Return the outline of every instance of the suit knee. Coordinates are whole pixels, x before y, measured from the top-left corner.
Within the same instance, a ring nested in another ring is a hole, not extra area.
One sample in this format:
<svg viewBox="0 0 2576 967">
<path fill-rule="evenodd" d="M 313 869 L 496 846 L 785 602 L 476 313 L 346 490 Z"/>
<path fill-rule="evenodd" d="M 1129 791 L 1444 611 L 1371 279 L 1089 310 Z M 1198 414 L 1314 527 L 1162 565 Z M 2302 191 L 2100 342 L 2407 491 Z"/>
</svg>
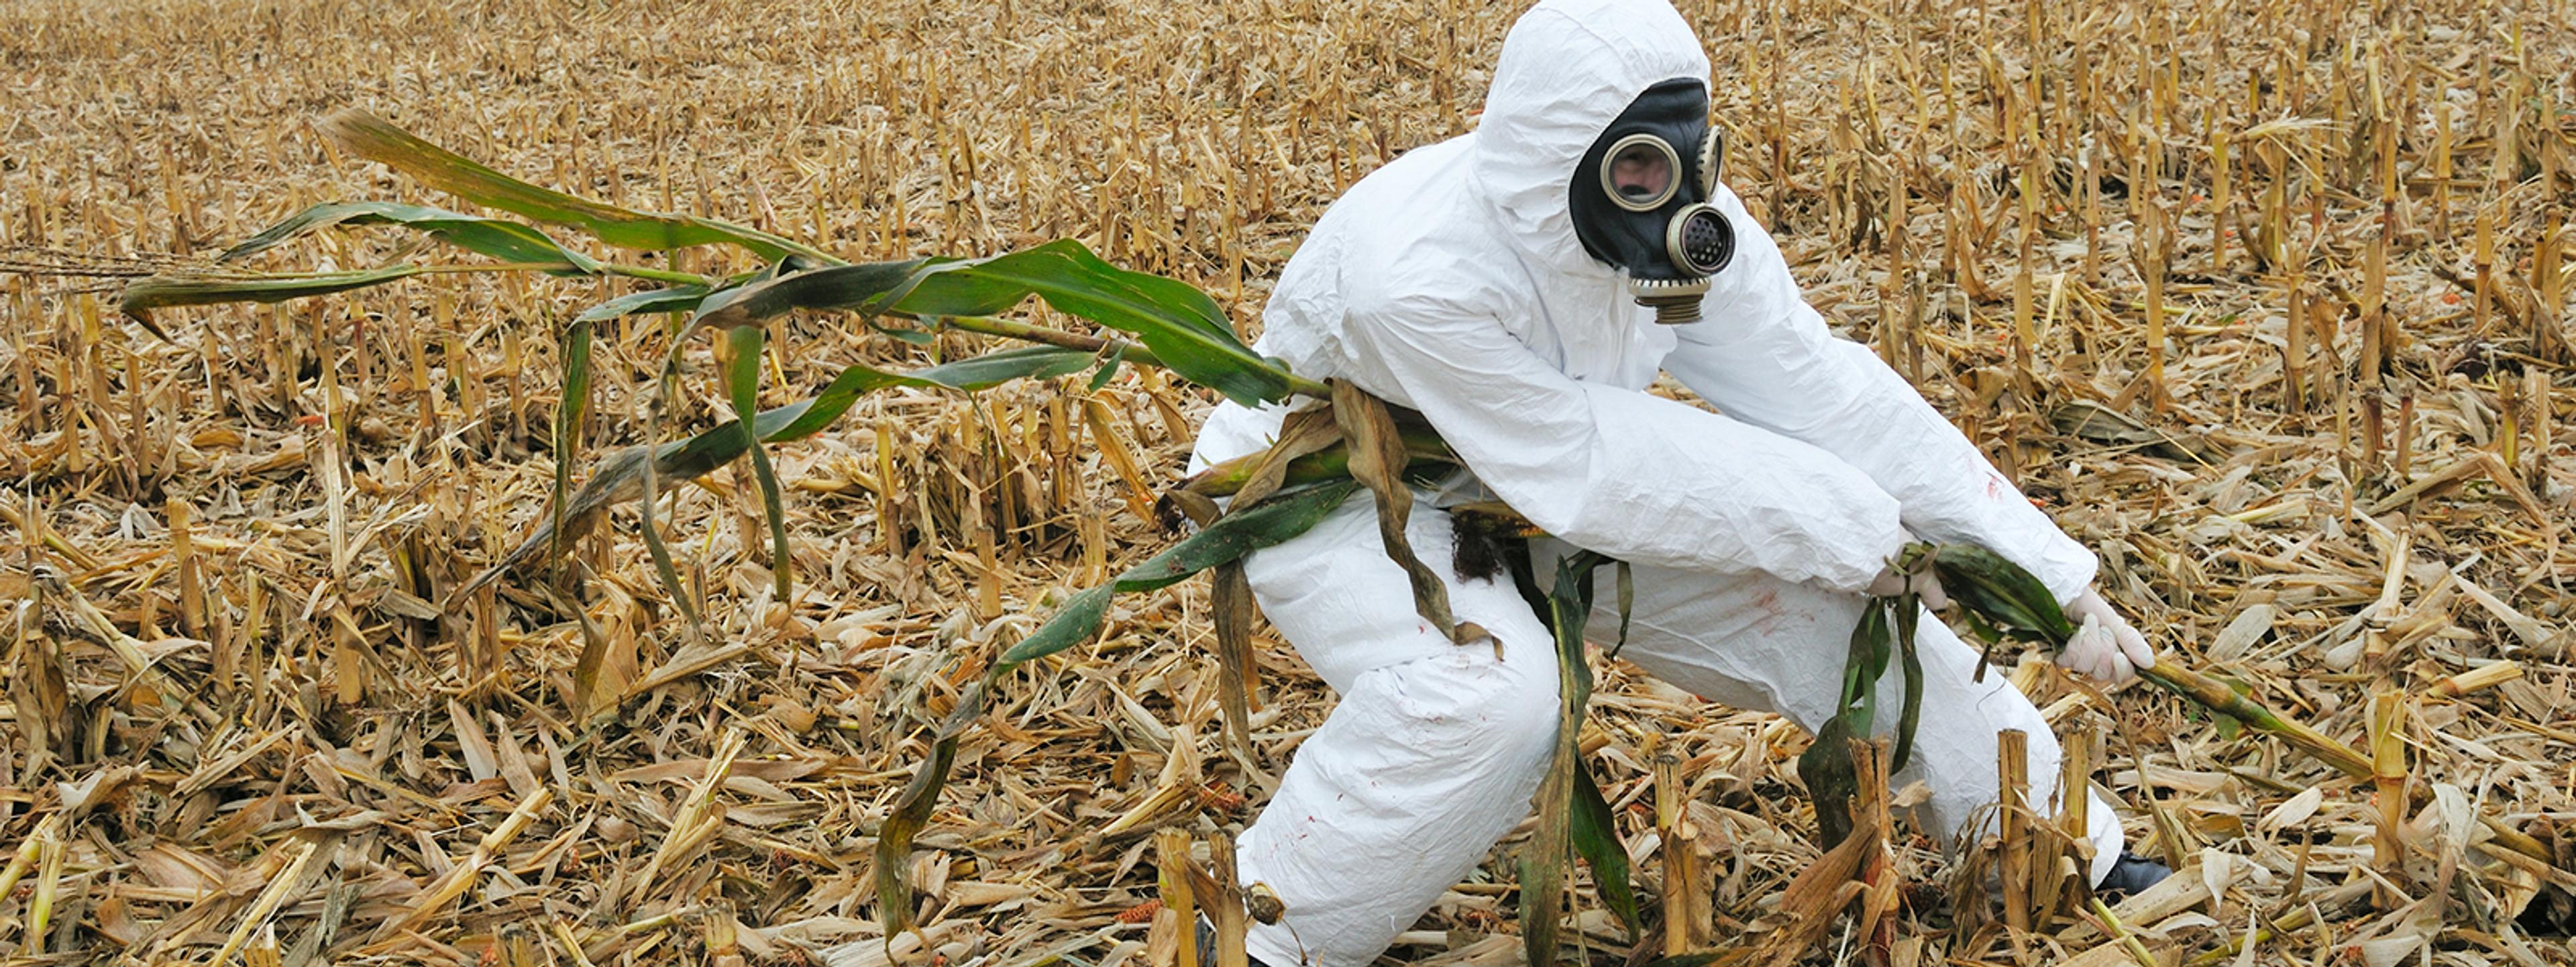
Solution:
<svg viewBox="0 0 2576 967">
<path fill-rule="evenodd" d="M 1560 706 L 1557 673 L 1550 655 L 1523 650 L 1502 661 L 1490 649 L 1472 645 L 1372 672 L 1370 678 L 1383 674 L 1401 721 L 1389 724 L 1407 731 L 1428 746 L 1450 748 L 1469 755 L 1526 760 L 1552 747 Z"/>
</svg>

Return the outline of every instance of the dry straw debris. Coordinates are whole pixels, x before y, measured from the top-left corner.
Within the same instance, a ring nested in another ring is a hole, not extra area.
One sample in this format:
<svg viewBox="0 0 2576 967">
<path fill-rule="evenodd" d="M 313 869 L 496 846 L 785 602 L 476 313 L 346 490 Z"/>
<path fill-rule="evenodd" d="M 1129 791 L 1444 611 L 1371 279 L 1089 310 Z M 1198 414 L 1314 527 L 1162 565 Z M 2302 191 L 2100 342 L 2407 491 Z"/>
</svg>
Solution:
<svg viewBox="0 0 2576 967">
<path fill-rule="evenodd" d="M 737 7 L 526 2 L 379 7 L 242 0 L 19 0 L 0 11 L 0 420 L 8 732 L 0 758 L 0 935 L 30 961 L 1146 964 L 1177 946 L 1156 871 L 1237 830 L 1330 702 L 1286 647 L 1263 640 L 1249 756 L 1225 749 L 1207 591 L 1195 582 L 1119 601 L 1099 639 L 996 695 L 912 861 L 920 931 L 882 943 L 872 907 L 871 835 L 961 687 L 1051 604 L 1160 546 L 1148 517 L 1211 397 L 1146 370 L 958 396 L 899 390 L 867 398 L 831 433 L 777 452 L 797 582 L 782 600 L 747 467 L 668 494 L 651 515 L 680 558 L 682 601 L 654 581 L 630 506 L 573 553 L 582 582 L 508 581 L 438 604 L 542 521 L 553 486 L 559 327 L 623 284 L 436 275 L 343 297 L 165 313 L 158 334 L 118 321 L 98 286 L 201 258 L 314 201 L 426 197 L 389 170 L 332 156 L 310 123 L 354 105 L 539 183 L 638 207 L 719 217 L 865 258 L 996 252 L 1073 235 L 1115 263 L 1193 281 L 1253 330 L 1265 285 L 1338 190 L 1403 151 L 1468 129 L 1512 5 L 1283 0 L 1187 5 L 1071 0 Z M 2568 206 L 2576 158 L 2566 3 L 1684 1 L 1711 52 L 1736 184 L 1781 238 L 1814 302 L 1893 362 L 2105 560 L 2105 587 L 2170 655 L 2350 748 L 2340 770 L 2146 689 L 2102 695 L 2031 663 L 2009 670 L 2092 755 L 2139 842 L 2188 869 L 2114 911 L 2053 892 L 2051 844 L 1956 864 L 2041 877 L 2006 909 L 1874 886 L 1870 931 L 1802 921 L 1776 899 L 1819 857 L 1790 765 L 1807 740 L 1776 719 L 1713 707 L 1609 664 L 1582 744 L 1638 858 L 1642 885 L 1696 932 L 1632 941 L 1589 899 L 1564 935 L 1601 964 L 1813 930 L 1813 961 L 2566 964 L 2575 764 L 2569 681 Z M 858 362 L 913 367 L 980 348 L 981 336 L 910 344 L 831 317 L 795 317 L 766 345 L 773 394 Z M 637 441 L 667 343 L 658 321 L 602 325 L 585 434 L 593 451 Z M 1392 951 L 1424 964 L 1513 963 L 1506 851 Z M 409 257 L 410 236 L 353 229 L 252 260 L 363 270 Z M 703 339 L 665 424 L 701 430 L 727 408 Z M 1900 824 L 1893 871 L 1918 888 L 1951 870 Z M 751 266 L 694 249 L 655 264 L 703 273 Z M 598 651 L 599 682 L 571 680 L 584 650 Z"/>
</svg>

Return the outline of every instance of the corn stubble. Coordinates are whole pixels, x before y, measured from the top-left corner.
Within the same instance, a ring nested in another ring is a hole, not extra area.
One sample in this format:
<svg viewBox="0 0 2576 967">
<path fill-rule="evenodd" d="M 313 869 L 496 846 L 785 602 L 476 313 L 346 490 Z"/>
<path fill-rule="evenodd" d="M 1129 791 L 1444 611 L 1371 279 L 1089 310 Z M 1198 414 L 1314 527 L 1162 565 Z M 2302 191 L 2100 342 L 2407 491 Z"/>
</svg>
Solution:
<svg viewBox="0 0 2576 967">
<path fill-rule="evenodd" d="M 937 726 L 1027 619 L 1164 546 L 1146 518 L 1210 398 L 1142 366 L 960 395 L 906 387 L 870 395 L 832 432 L 770 454 L 784 500 L 785 560 L 760 518 L 753 472 L 644 487 L 677 582 L 657 579 L 631 508 L 566 549 L 586 598 L 508 585 L 437 607 L 545 519 L 563 440 L 600 451 L 713 427 L 734 408 L 707 339 L 679 340 L 653 315 L 596 324 L 585 413 L 569 420 L 560 331 L 582 308 L 656 284 L 429 273 L 348 296 L 193 311 L 157 338 L 80 289 L 181 266 L 316 200 L 434 196 L 416 176 L 335 160 L 310 123 L 354 102 L 463 153 L 581 197 L 733 224 L 856 259 L 999 252 L 1071 235 L 1114 262 L 1215 292 L 1243 331 L 1301 232 L 1343 187 L 1400 152 L 1467 129 L 1509 12 L 1480 6 L 1268 1 L 1197 7 L 875 4 L 738 18 L 678 4 L 498 4 L 378 20 L 339 7 L 21 3 L 0 40 L 20 122 L 0 154 L 0 460 L 9 714 L 0 931 L 21 950 L 297 964 L 366 957 L 517 963 L 1114 957 L 1173 949 L 1168 928 L 1123 926 L 1118 914 L 1157 895 L 1150 832 L 1229 833 L 1252 812 L 1216 808 L 1164 765 L 1185 753 L 1259 804 L 1329 696 L 1274 640 L 1250 643 L 1262 676 L 1237 707 L 1206 639 L 1211 602 L 1196 582 L 1126 596 L 1061 676 L 996 690 L 905 863 L 920 895 L 910 934 L 876 939 L 872 837 Z M 2063 734 L 2104 733 L 2090 776 L 2129 808 L 2142 851 L 2198 862 L 2171 890 L 2088 920 L 2031 856 L 2030 932 L 1905 893 L 1858 950 L 1899 964 L 2015 956 L 2119 964 L 2174 948 L 2195 963 L 2550 961 L 2562 955 L 2527 933 L 2576 918 L 2566 898 L 2565 790 L 2568 418 L 2566 10 L 2563 4 L 1682 2 L 1717 59 L 1718 120 L 1745 150 L 1734 172 L 1824 312 L 1885 355 L 2105 561 L 2104 584 L 2213 702 L 2232 694 L 2344 749 L 2328 768 L 2173 702 L 2018 673 Z M 1820 859 L 1787 769 L 1805 741 L 1776 719 L 1690 702 L 1611 661 L 1581 743 L 1629 844 L 1690 840 L 1640 884 L 1696 923 L 1658 952 L 1738 939 L 1804 951 L 1805 910 L 1769 904 Z M 779 405 L 852 363 L 914 370 L 998 345 L 959 331 L 914 344 L 796 315 L 772 327 L 758 405 Z M 1513 843 L 1405 937 L 1399 957 L 1501 956 Z M 365 271 L 425 258 L 407 234 L 323 232 L 236 266 Z M 636 267 L 706 276 L 757 268 L 750 256 L 690 248 Z M 1900 883 L 1948 869 L 1900 824 L 1882 848 Z M 1631 942 L 1590 912 L 1565 926 L 1604 959 Z M 1684 797 L 1645 810 L 1650 763 L 1668 755 Z"/>
</svg>

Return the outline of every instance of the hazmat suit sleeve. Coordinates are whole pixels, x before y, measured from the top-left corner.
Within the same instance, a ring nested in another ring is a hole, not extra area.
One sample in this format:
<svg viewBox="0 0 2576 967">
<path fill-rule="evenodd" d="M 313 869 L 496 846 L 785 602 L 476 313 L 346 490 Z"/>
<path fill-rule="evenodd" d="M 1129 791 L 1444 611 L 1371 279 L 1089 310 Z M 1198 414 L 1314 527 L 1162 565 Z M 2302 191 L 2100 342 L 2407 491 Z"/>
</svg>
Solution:
<svg viewBox="0 0 2576 967">
<path fill-rule="evenodd" d="M 1721 186 L 1716 203 L 1734 227 L 1739 243 L 1731 266 L 1717 275 L 1703 304 L 1703 321 L 1678 328 L 1676 349 L 1665 361 L 1666 370 L 1716 408 L 1743 421 L 1819 447 L 1857 469 L 1900 503 L 1904 527 L 1932 542 L 1975 542 L 2028 569 L 2065 603 L 2089 588 L 2098 564 L 2093 554 L 2061 531 L 1988 462 L 1975 446 L 1866 346 L 1831 336 L 1821 316 L 1805 302 L 1780 251 L 1731 190 Z"/>
<path fill-rule="evenodd" d="M 1756 570 L 1851 593 L 1865 587 L 1903 544 L 1896 501 L 1847 463 L 1808 445 L 1678 402 L 1623 388 L 1575 381 L 1538 357 L 1491 317 L 1426 299 L 1351 315 L 1345 328 L 1354 381 L 1422 412 L 1483 483 L 1544 530 L 1581 547 L 1640 564 L 1731 573 Z"/>
</svg>

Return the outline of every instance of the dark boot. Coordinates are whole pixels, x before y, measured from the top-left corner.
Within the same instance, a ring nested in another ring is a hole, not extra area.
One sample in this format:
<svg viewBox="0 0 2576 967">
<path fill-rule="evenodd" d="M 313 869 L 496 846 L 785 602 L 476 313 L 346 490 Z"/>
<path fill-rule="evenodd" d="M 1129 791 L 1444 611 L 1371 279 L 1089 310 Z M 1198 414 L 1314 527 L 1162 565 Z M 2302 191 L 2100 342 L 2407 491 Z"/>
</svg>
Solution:
<svg viewBox="0 0 2576 967">
<path fill-rule="evenodd" d="M 2165 865 L 2123 850 L 2112 867 L 2094 888 L 2095 895 L 2107 902 L 2115 902 L 2143 891 L 2171 876 L 2173 871 Z"/>
<path fill-rule="evenodd" d="M 1197 920 L 1196 933 L 1196 945 L 1199 955 L 1199 967 L 1216 967 L 1217 962 L 1215 930 L 1208 919 L 1202 917 Z M 1248 967 L 1269 967 L 1265 963 L 1257 958 L 1247 955 Z"/>
</svg>

